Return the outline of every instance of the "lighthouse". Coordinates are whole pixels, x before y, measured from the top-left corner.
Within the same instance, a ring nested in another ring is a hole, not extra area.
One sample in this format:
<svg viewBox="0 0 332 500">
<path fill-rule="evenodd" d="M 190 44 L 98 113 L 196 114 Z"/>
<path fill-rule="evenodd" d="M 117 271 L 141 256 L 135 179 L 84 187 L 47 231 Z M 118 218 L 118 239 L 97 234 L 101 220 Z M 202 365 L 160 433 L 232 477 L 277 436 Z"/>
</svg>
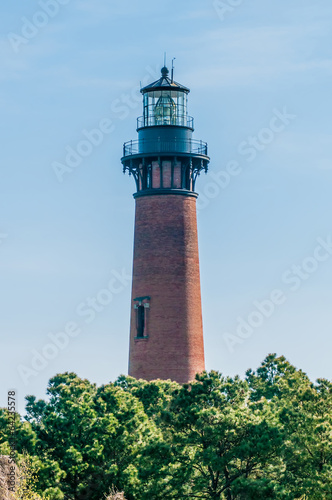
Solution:
<svg viewBox="0 0 332 500">
<path fill-rule="evenodd" d="M 205 368 L 197 229 L 196 204 L 197 195 L 195 188 L 197 177 L 203 171 L 207 172 L 209 160 L 206 142 L 193 139 L 194 121 L 187 111 L 189 88 L 175 82 L 167 67 L 162 67 L 160 79 L 142 88 L 143 104 L 143 115 L 137 119 L 138 139 L 127 142 L 123 145 L 122 169 L 135 179 L 135 223 L 129 357 L 129 375 L 147 380 L 170 379 L 183 384 L 191 381 Z"/>
</svg>

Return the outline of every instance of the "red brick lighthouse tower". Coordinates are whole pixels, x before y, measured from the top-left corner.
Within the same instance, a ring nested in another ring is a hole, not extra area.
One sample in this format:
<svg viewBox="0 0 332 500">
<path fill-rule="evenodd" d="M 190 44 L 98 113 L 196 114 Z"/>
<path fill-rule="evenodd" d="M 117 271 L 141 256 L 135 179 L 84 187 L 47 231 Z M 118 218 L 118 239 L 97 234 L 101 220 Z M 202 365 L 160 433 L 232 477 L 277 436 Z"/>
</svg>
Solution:
<svg viewBox="0 0 332 500">
<path fill-rule="evenodd" d="M 182 384 L 195 379 L 195 374 L 204 370 L 204 353 L 196 214 L 195 180 L 202 170 L 207 171 L 209 160 L 206 143 L 192 139 L 193 129 L 193 118 L 187 115 L 187 101 L 189 89 L 175 82 L 166 67 L 162 67 L 160 79 L 140 90 L 143 95 L 143 116 L 138 118 L 137 124 L 138 140 L 125 143 L 122 161 L 124 172 L 128 170 L 137 183 L 134 196 L 136 203 L 131 318 L 130 336 L 129 375 L 147 380 L 162 379 L 172 379 Z"/>
</svg>

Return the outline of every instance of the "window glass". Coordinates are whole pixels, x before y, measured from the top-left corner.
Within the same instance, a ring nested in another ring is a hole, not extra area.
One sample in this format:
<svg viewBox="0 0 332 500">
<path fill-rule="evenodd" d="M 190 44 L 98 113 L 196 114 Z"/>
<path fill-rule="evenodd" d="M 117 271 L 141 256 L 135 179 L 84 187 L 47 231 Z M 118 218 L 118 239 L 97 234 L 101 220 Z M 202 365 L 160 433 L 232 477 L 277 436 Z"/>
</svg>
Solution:
<svg viewBox="0 0 332 500">
<path fill-rule="evenodd" d="M 184 92 L 167 89 L 163 90 L 149 92 L 144 95 L 144 126 L 163 125 L 174 125 L 187 126 L 187 96 Z"/>
<path fill-rule="evenodd" d="M 155 106 L 155 113 L 154 111 L 155 117 L 156 125 L 165 125 L 176 124 L 176 105 L 169 93 L 163 93 L 159 98 Z"/>
<path fill-rule="evenodd" d="M 139 305 L 137 309 L 137 337 L 142 337 L 144 336 L 145 320 L 145 310 L 144 305 Z"/>
</svg>

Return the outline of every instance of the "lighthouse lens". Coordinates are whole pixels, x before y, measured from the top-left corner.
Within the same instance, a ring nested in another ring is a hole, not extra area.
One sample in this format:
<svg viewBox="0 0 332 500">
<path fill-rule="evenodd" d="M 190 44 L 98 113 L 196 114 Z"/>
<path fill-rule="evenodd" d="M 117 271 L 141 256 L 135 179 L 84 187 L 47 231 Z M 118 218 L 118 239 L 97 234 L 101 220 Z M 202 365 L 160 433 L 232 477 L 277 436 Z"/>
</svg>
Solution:
<svg viewBox="0 0 332 500">
<path fill-rule="evenodd" d="M 157 125 L 176 125 L 176 106 L 174 100 L 168 95 L 161 95 L 158 100 L 155 109 L 155 117 Z"/>
<path fill-rule="evenodd" d="M 187 126 L 188 121 L 187 110 L 187 95 L 183 92 L 171 90 L 160 90 L 148 92 L 144 95 L 143 102 L 143 117 L 138 119 L 139 126 L 172 125 L 183 126 Z"/>
</svg>

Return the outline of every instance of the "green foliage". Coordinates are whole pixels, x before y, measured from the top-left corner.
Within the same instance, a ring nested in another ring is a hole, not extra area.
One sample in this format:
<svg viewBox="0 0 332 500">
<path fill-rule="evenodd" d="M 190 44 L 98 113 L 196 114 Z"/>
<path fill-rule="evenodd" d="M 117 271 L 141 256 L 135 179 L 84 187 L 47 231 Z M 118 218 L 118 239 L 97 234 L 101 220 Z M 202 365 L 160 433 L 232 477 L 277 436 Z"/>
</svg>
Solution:
<svg viewBox="0 0 332 500">
<path fill-rule="evenodd" d="M 237 378 L 225 378 L 216 372 L 198 375 L 196 381 L 189 385 L 184 385 L 173 399 L 168 409 L 163 415 L 167 430 L 164 434 L 164 441 L 155 444 L 147 450 L 147 457 L 152 453 L 155 458 L 152 468 L 156 468 L 155 463 L 161 457 L 155 475 L 150 478 L 151 489 L 146 498 L 174 498 L 196 498 L 231 499 L 240 498 L 250 484 L 252 490 L 262 490 L 262 484 L 267 492 L 273 490 L 273 476 L 268 473 L 268 468 L 279 464 L 278 451 L 282 441 L 278 427 L 268 405 L 249 402 L 250 393 L 247 383 Z M 142 474 L 142 479 L 148 481 L 149 468 L 147 463 Z"/>
<path fill-rule="evenodd" d="M 56 500 L 97 500 L 125 498 L 129 500 L 190 499 L 235 500 L 332 500 L 332 383 L 322 379 L 313 384 L 305 374 L 291 365 L 285 358 L 269 354 L 257 371 L 248 370 L 245 379 L 225 377 L 214 371 L 198 375 L 192 383 L 181 386 L 175 382 L 158 380 L 151 382 L 120 376 L 116 382 L 98 387 L 72 373 L 59 374 L 51 379 L 47 391 L 48 401 L 38 400 L 33 396 L 27 396 L 27 415 L 24 421 L 16 414 L 17 461 L 26 467 L 26 487 L 31 499 Z M 8 413 L 0 409 L 0 453 L 9 455 Z"/>
<path fill-rule="evenodd" d="M 64 473 L 61 488 L 66 497 L 78 500 L 102 498 L 103 494 L 114 484 L 120 488 L 124 485 L 132 492 L 137 491 L 137 469 L 135 465 L 144 443 L 149 443 L 157 432 L 157 428 L 144 411 L 143 404 L 129 391 L 124 390 L 119 386 L 111 384 L 97 388 L 86 380 L 81 380 L 73 373 L 65 373 L 50 380 L 48 391 L 50 398 L 48 403 L 37 401 L 31 395 L 27 399 L 27 418 L 38 438 L 37 447 L 38 453 L 47 454 L 48 458 L 58 465 L 60 471 Z"/>
<path fill-rule="evenodd" d="M 23 453 L 24 450 L 28 453 L 33 453 L 36 445 L 36 435 L 29 423 L 21 420 L 19 414 L 16 413 L 14 419 L 14 426 L 12 423 L 13 415 L 9 413 L 6 408 L 0 408 L 0 455 L 10 455 L 10 448 L 9 443 L 12 436 L 12 428 L 15 429 L 15 447 L 18 453 Z"/>
<path fill-rule="evenodd" d="M 311 500 L 332 499 L 332 385 L 328 380 L 319 379 L 314 385 L 301 370 L 297 370 L 283 357 L 278 358 L 274 355 L 270 355 L 264 361 L 256 373 L 248 370 L 247 377 L 252 391 L 251 398 L 254 400 L 267 398 L 274 409 L 283 437 L 283 443 L 280 454 L 285 465 L 285 470 L 282 476 L 282 480 L 285 489 L 289 494 L 289 498 L 300 498 L 305 497 Z"/>
<path fill-rule="evenodd" d="M 145 413 L 154 420 L 159 419 L 161 411 L 167 408 L 170 402 L 180 389 L 182 387 L 178 383 L 167 380 L 157 380 L 148 382 L 142 379 L 138 380 L 132 377 L 120 376 L 117 380 L 114 385 L 123 389 L 129 392 L 139 399 L 143 405 Z"/>
</svg>

